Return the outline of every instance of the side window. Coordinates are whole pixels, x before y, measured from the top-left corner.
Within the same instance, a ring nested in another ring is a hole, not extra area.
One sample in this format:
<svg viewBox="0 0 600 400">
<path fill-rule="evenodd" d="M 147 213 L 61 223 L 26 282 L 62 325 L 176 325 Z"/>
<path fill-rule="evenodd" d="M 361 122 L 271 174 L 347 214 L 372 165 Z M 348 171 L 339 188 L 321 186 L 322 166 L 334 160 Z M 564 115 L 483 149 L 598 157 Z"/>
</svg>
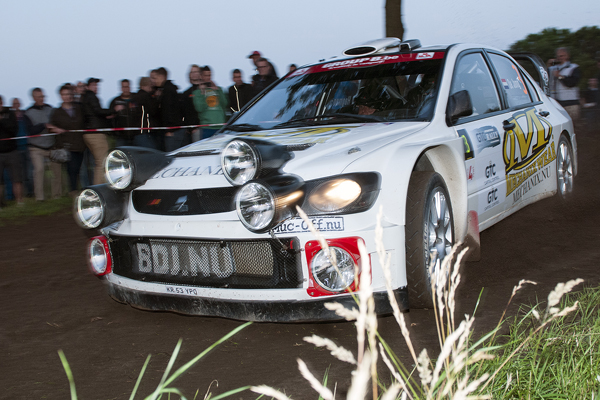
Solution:
<svg viewBox="0 0 600 400">
<path fill-rule="evenodd" d="M 473 53 L 463 56 L 457 63 L 455 69 L 450 93 L 451 95 L 459 91 L 467 90 L 470 96 L 473 107 L 473 115 L 481 115 L 501 110 L 499 98 L 496 88 L 489 69 L 483 57 L 480 53 Z"/>
<path fill-rule="evenodd" d="M 510 108 L 522 106 L 521 105 L 532 103 L 531 92 L 531 86 L 528 90 L 525 80 L 518 67 L 508 58 L 495 54 L 490 54 L 490 58 L 499 76 L 502 83 L 502 88 L 506 95 L 508 102 Z"/>
<path fill-rule="evenodd" d="M 527 89 L 533 101 L 535 102 L 540 100 L 537 92 L 534 88 L 532 82 L 526 74 L 525 75 L 524 73 L 523 78 L 527 87 Z"/>
</svg>

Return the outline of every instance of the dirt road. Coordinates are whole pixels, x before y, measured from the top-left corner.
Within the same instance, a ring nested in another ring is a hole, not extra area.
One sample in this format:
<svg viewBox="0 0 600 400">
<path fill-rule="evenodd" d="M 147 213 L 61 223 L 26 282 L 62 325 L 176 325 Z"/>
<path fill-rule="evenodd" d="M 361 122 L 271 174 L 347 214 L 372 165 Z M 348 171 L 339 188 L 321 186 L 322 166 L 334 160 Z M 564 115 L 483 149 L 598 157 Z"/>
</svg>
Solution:
<svg viewBox="0 0 600 400">
<path fill-rule="evenodd" d="M 144 312 L 116 303 L 109 298 L 101 282 L 89 274 L 85 265 L 85 238 L 68 214 L 35 218 L 25 224 L 1 228 L 0 233 L 0 399 L 68 399 L 68 383 L 57 354 L 58 348 L 64 351 L 72 367 L 80 399 L 128 399 L 147 354 L 153 355 L 139 393 L 145 396 L 156 386 L 178 339 L 183 338 L 183 347 L 176 365 L 182 365 L 241 323 L 236 321 L 214 318 L 187 317 L 169 313 Z M 575 194 L 568 208 L 561 208 L 554 199 L 548 199 L 528 207 L 481 234 L 482 260 L 464 265 L 458 315 L 472 312 L 483 287 L 483 296 L 477 315 L 476 330 L 483 333 L 495 326 L 515 284 L 525 278 L 540 283 L 518 294 L 516 303 L 545 299 L 549 291 L 559 282 L 580 277 L 589 285 L 598 285 L 600 252 L 599 174 L 600 134 L 578 131 L 580 173 L 575 180 Z M 199 388 L 201 399 L 213 380 L 212 393 L 219 393 L 244 385 L 265 384 L 281 389 L 296 399 L 318 398 L 297 370 L 297 357 L 304 359 L 317 377 L 323 376 L 329 366 L 329 383 L 338 382 L 338 392 L 344 393 L 350 381 L 350 366 L 333 359 L 327 352 L 304 342 L 302 338 L 313 333 L 330 338 L 349 349 L 356 350 L 355 331 L 351 323 L 297 324 L 256 324 L 250 326 L 208 355 L 176 383 L 191 398 Z M 430 354 L 438 352 L 434 324 L 431 311 L 413 311 L 407 314 L 417 349 L 428 347 Z M 406 355 L 406 349 L 393 317 L 379 318 L 381 334 L 398 354 Z M 231 398 L 252 399 L 258 396 L 245 392 Z M 516 304 L 509 312 L 516 312 Z"/>
</svg>

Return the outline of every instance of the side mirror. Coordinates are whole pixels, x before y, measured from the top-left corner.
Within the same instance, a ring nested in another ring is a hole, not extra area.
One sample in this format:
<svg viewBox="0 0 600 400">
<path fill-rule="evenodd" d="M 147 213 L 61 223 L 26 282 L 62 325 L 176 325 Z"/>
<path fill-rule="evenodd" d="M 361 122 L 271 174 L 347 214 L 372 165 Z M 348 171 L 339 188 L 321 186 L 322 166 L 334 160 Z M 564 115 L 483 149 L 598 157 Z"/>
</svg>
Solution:
<svg viewBox="0 0 600 400">
<path fill-rule="evenodd" d="M 449 98 L 446 113 L 446 119 L 448 126 L 453 125 L 460 117 L 464 117 L 472 115 L 473 111 L 472 103 L 469 94 L 467 90 L 462 90 L 452 94 Z"/>
</svg>

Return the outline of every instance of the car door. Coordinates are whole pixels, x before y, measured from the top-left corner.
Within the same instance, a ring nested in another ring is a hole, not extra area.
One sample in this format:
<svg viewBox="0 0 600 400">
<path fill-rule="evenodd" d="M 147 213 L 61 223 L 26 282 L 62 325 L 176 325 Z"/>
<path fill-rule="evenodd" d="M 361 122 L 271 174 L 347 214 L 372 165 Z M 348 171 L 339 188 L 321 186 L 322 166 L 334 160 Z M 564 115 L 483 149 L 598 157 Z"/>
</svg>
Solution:
<svg viewBox="0 0 600 400">
<path fill-rule="evenodd" d="M 555 140 L 558 140 L 560 132 L 554 133 L 554 125 L 553 118 L 558 116 L 551 116 L 544 105 L 539 95 L 527 77 L 513 60 L 501 53 L 488 52 L 489 59 L 500 83 L 499 88 L 509 115 L 504 126 L 502 151 L 504 171 L 506 179 L 505 193 L 507 197 L 506 210 L 511 213 L 524 206 L 540 198 L 548 196 L 556 188 L 555 165 Z"/>
<path fill-rule="evenodd" d="M 450 95 L 465 90 L 469 93 L 472 105 L 472 114 L 458 119 L 454 124 L 457 135 L 463 138 L 465 150 L 465 172 L 467 176 L 468 202 L 468 209 L 478 212 L 481 231 L 500 219 L 504 209 L 504 202 L 506 194 L 506 180 L 502 153 L 504 132 L 504 123 L 510 116 L 504 108 L 497 84 L 483 50 L 475 50 L 461 53 L 456 63 L 451 86 Z"/>
</svg>

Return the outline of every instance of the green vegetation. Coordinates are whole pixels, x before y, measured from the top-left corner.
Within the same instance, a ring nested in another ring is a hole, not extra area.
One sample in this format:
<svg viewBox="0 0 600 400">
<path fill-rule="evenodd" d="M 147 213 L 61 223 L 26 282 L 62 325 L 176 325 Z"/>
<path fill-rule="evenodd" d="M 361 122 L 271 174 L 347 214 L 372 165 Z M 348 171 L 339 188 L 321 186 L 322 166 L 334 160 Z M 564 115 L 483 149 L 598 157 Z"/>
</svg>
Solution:
<svg viewBox="0 0 600 400">
<path fill-rule="evenodd" d="M 504 342 L 500 356 L 493 360 L 482 363 L 482 370 L 491 373 L 506 361 L 513 352 L 514 354 L 491 382 L 487 391 L 493 398 L 536 399 L 584 399 L 599 398 L 600 394 L 600 288 L 587 288 L 582 291 L 568 296 L 561 302 L 560 309 L 570 308 L 578 301 L 579 306 L 573 313 L 559 318 L 540 330 L 539 313 L 535 307 L 523 307 L 519 315 L 509 321 L 510 332 L 507 336 L 500 338 L 498 342 Z"/>
<path fill-rule="evenodd" d="M 547 28 L 536 34 L 530 34 L 524 39 L 518 41 L 511 45 L 508 50 L 510 52 L 518 52 L 523 51 L 532 52 L 538 55 L 545 61 L 555 57 L 555 50 L 559 47 L 569 47 L 571 54 L 571 61 L 579 65 L 582 73 L 582 78 L 580 82 L 580 88 L 584 90 L 587 86 L 587 79 L 598 75 L 599 71 L 597 67 L 597 59 L 600 55 L 600 28 L 596 26 L 591 27 L 583 27 L 576 32 L 572 32 L 568 29 Z"/>
<path fill-rule="evenodd" d="M 51 215 L 57 213 L 70 213 L 72 209 L 73 201 L 69 196 L 52 200 L 46 200 L 42 202 L 38 202 L 34 199 L 30 198 L 26 198 L 23 205 L 18 205 L 13 201 L 9 201 L 0 211 L 0 227 L 4 227 L 16 223 L 22 223 L 35 216 Z"/>
</svg>

